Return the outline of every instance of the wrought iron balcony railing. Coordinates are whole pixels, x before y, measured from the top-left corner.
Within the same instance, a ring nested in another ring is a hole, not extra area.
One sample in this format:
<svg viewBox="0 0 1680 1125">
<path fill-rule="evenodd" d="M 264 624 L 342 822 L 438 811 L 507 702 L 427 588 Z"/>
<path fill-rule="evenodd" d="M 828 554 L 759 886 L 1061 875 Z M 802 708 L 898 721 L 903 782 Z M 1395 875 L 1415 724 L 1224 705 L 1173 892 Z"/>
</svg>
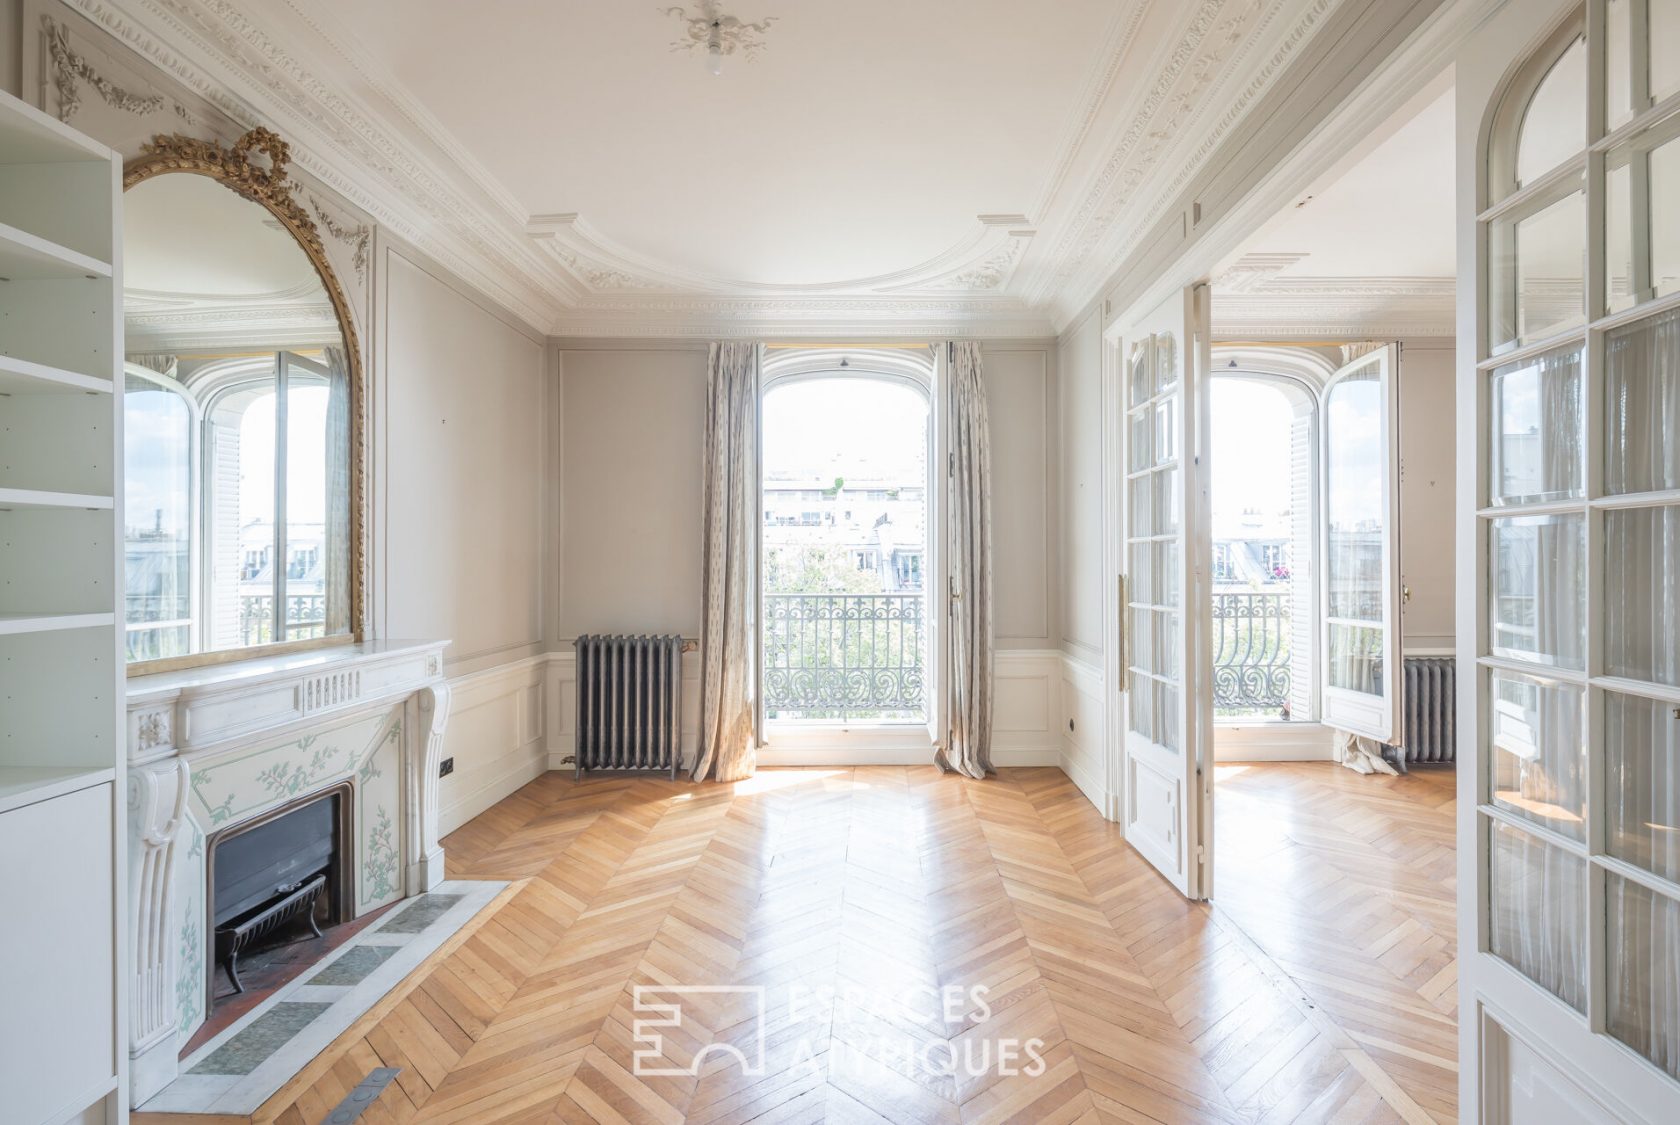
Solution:
<svg viewBox="0 0 1680 1125">
<path fill-rule="evenodd" d="M 326 607 L 324 594 L 289 595 L 285 596 L 286 608 L 286 640 L 312 639 L 324 635 Z M 274 640 L 273 595 L 242 595 L 240 599 L 240 632 L 243 645 L 264 644 Z"/>
<path fill-rule="evenodd" d="M 922 721 L 925 717 L 926 626 L 922 594 L 784 594 L 764 594 L 763 683 L 767 719 L 806 720 Z"/>
<path fill-rule="evenodd" d="M 1213 597 L 1214 687 L 1216 713 L 1229 715 L 1274 712 L 1287 719 L 1291 684 L 1290 647 L 1290 599 L 1288 593 L 1216 592 Z"/>
</svg>

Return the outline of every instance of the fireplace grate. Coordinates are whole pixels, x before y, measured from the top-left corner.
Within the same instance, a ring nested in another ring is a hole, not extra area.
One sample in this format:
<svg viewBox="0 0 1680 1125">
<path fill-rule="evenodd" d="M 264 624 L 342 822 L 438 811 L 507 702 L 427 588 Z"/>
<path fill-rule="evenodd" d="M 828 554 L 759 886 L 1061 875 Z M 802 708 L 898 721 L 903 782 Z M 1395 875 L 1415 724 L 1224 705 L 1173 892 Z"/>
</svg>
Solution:
<svg viewBox="0 0 1680 1125">
<path fill-rule="evenodd" d="M 247 917 L 215 930 L 215 954 L 217 962 L 223 966 L 236 992 L 241 993 L 245 990 L 237 973 L 237 960 L 242 951 L 300 917 L 306 921 L 314 938 L 323 936 L 315 920 L 315 903 L 325 888 L 327 880 L 325 873 L 318 873 L 310 878 L 280 890 L 280 897 Z"/>
</svg>

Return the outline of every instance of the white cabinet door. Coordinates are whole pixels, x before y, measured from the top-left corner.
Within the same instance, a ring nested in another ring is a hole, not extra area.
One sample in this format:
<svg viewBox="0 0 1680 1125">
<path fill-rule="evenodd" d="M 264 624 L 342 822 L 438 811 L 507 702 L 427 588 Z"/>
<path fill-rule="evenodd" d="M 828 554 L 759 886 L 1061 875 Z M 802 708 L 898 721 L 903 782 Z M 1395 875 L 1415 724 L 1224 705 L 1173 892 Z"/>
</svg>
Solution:
<svg viewBox="0 0 1680 1125">
<path fill-rule="evenodd" d="M 26 1123 L 55 1120 L 92 1102 L 111 1084 L 116 1074 L 114 1012 L 115 982 L 113 908 L 113 785 L 107 783 L 0 814 L 0 901 L 7 903 L 8 919 L 0 929 L 0 1091 L 4 1091 L 4 1120 Z"/>
</svg>

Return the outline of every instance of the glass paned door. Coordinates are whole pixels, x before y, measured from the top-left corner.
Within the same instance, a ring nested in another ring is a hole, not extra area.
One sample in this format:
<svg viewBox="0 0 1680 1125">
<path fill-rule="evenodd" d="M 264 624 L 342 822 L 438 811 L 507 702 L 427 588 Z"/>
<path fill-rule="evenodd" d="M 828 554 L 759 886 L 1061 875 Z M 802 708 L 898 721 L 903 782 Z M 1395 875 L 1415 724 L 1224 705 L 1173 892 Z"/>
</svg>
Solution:
<svg viewBox="0 0 1680 1125">
<path fill-rule="evenodd" d="M 1514 1082 L 1500 1051 L 1483 1052 L 1487 1019 L 1537 1048 L 1619 1120 L 1680 1120 L 1680 439 L 1680 196 L 1680 102 L 1671 65 L 1680 5 L 1671 0 L 1589 0 L 1581 5 L 1514 0 L 1467 44 L 1456 71 L 1462 117 L 1489 121 L 1482 148 L 1460 148 L 1462 199 L 1480 193 L 1478 213 L 1461 215 L 1461 232 L 1477 236 L 1479 297 L 1461 321 L 1459 597 L 1471 629 L 1460 632 L 1461 848 L 1473 847 L 1461 869 L 1462 1111 L 1468 1119 L 1499 1114 L 1498 1096 Z M 1586 131 L 1549 158 L 1555 166 L 1533 182 L 1476 184 L 1474 167 L 1503 168 L 1545 109 L 1545 75 L 1576 56 L 1587 60 Z M 1554 29 L 1535 52 L 1517 49 L 1549 22 Z"/>
<path fill-rule="evenodd" d="M 1123 378 L 1125 418 L 1124 575 L 1122 582 L 1122 663 L 1126 680 L 1124 738 L 1125 828 L 1128 841 L 1189 898 L 1206 897 L 1212 884 L 1203 840 L 1209 838 L 1211 775 L 1203 768 L 1211 750 L 1212 688 L 1205 633 L 1193 627 L 1207 604 L 1207 563 L 1211 565 L 1211 536 L 1196 531 L 1207 523 L 1202 429 L 1207 377 L 1207 288 L 1183 290 L 1142 320 L 1126 335 Z"/>
<path fill-rule="evenodd" d="M 1399 697 L 1398 583 L 1395 563 L 1398 508 L 1396 346 L 1388 344 L 1344 366 L 1326 386 L 1324 430 L 1324 613 L 1322 705 L 1325 724 L 1384 743 L 1395 737 Z"/>
</svg>

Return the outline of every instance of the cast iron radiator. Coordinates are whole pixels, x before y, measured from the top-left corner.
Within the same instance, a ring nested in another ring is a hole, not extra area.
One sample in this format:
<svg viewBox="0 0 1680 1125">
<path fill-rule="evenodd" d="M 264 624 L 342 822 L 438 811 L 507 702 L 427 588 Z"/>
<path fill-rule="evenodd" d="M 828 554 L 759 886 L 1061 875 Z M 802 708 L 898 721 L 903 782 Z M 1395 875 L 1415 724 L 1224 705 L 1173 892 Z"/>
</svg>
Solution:
<svg viewBox="0 0 1680 1125">
<path fill-rule="evenodd" d="M 668 771 L 674 780 L 681 763 L 681 656 L 683 644 L 680 636 L 619 636 L 587 635 L 576 639 L 576 702 L 575 741 L 576 777 L 593 770 Z"/>
<path fill-rule="evenodd" d="M 1456 756 L 1456 661 L 1454 657 L 1424 656 L 1406 656 L 1403 660 L 1402 722 L 1403 763 L 1454 763 Z"/>
</svg>

